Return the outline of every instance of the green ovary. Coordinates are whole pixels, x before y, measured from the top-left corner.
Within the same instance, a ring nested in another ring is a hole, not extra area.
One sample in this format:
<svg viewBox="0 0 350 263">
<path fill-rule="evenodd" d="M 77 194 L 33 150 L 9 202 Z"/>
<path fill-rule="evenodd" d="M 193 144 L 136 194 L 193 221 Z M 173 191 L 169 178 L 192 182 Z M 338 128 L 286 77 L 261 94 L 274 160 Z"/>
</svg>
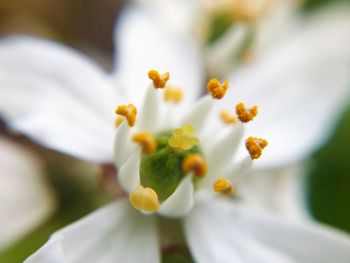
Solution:
<svg viewBox="0 0 350 263">
<path fill-rule="evenodd" d="M 147 155 L 146 154 L 142 154 L 140 170 L 141 180 L 141 184 L 145 187 L 150 187 L 156 192 L 160 201 L 163 201 L 169 197 L 176 189 L 182 179 L 184 178 L 185 174 L 182 170 L 182 162 L 187 156 L 193 153 L 200 153 L 200 147 L 195 146 L 188 150 L 181 151 L 177 151 L 168 145 L 168 140 L 172 135 L 172 131 L 167 131 L 156 136 L 157 145 L 157 149 L 155 153 Z"/>
</svg>

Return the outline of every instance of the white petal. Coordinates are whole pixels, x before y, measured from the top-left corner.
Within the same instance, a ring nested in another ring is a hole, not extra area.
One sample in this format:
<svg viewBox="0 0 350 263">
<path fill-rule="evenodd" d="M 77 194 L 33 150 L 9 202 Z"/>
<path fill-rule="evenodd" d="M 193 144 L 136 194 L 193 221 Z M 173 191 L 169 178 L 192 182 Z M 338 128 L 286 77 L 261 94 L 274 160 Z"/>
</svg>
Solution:
<svg viewBox="0 0 350 263">
<path fill-rule="evenodd" d="M 204 128 L 210 112 L 214 103 L 212 98 L 209 96 L 205 96 L 198 101 L 194 104 L 192 109 L 188 112 L 180 122 L 182 123 L 180 124 L 190 124 L 194 126 L 196 134 L 199 135 L 203 133 L 204 133 Z"/>
<path fill-rule="evenodd" d="M 305 178 L 308 166 L 302 163 L 296 165 L 292 165 L 278 169 L 265 171 L 258 171 L 254 170 L 247 173 L 238 179 L 237 186 L 238 195 L 251 206 L 259 207 L 263 207 L 272 211 L 278 212 L 296 220 L 301 220 L 310 219 L 310 215 L 307 210 Z"/>
<path fill-rule="evenodd" d="M 83 159 L 98 161 L 111 161 L 113 130 L 113 112 L 116 101 L 116 93 L 109 84 L 106 74 L 92 61 L 78 52 L 54 42 L 27 37 L 19 36 L 2 39 L 0 43 L 0 113 L 8 123 L 10 127 L 23 133 L 47 147 L 70 154 Z"/>
<path fill-rule="evenodd" d="M 197 263 L 216 262 L 236 262 L 234 259 L 238 259 L 237 262 L 261 262 L 271 263 L 290 262 L 314 262 L 325 263 L 335 261 L 341 263 L 347 263 L 350 257 L 350 238 L 346 235 L 316 224 L 309 224 L 291 222 L 283 218 L 270 215 L 254 210 L 250 210 L 229 201 L 219 199 L 215 201 L 203 203 L 194 208 L 185 223 L 185 231 L 189 245 L 195 259 Z"/>
<path fill-rule="evenodd" d="M 70 263 L 85 262 L 102 262 L 106 263 L 119 262 L 131 263 L 138 262 L 160 262 L 158 247 L 158 239 L 153 216 L 145 216 L 132 209 L 126 201 L 120 201 L 107 206 L 93 213 L 71 225 L 55 233 L 46 244 L 32 256 L 28 258 L 26 262 L 39 262 L 36 260 L 41 260 L 40 255 L 47 255 L 46 250 L 63 251 L 59 256 L 63 259 L 60 262 Z M 52 245 L 47 245 L 51 243 L 55 243 Z"/>
<path fill-rule="evenodd" d="M 129 193 L 137 188 L 140 184 L 140 166 L 141 152 L 140 150 L 136 150 L 127 160 L 121 167 L 119 171 L 118 172 L 118 179 L 123 189 Z"/>
<path fill-rule="evenodd" d="M 158 72 L 170 71 L 170 79 L 169 83 L 182 87 L 185 92 L 184 102 L 191 102 L 200 93 L 202 86 L 203 74 L 203 70 L 199 52 L 194 39 L 186 38 L 176 34 L 167 24 L 150 4 L 148 8 L 134 5 L 130 5 L 123 12 L 116 26 L 116 45 L 119 50 L 116 63 L 117 67 L 117 74 L 124 77 L 125 84 L 127 85 L 130 96 L 137 104 L 141 101 L 150 82 L 147 75 L 148 71 L 155 68 Z"/>
<path fill-rule="evenodd" d="M 31 231 L 50 216 L 54 210 L 55 206 L 55 199 L 52 191 L 44 176 L 43 164 L 39 160 L 36 155 L 22 147 L 1 137 L 0 138 L 0 230 L 0 250 L 10 245 Z"/>
<path fill-rule="evenodd" d="M 114 159 L 116 167 L 119 168 L 124 164 L 129 157 L 133 151 L 137 149 L 136 144 L 131 141 L 131 136 L 129 127 L 127 123 L 127 121 L 123 121 L 119 127 L 118 127 L 115 135 L 114 148 Z"/>
<path fill-rule="evenodd" d="M 171 0 L 167 1 L 159 0 L 136 0 L 133 2 L 138 2 L 138 4 L 142 4 L 146 6 L 151 7 L 157 11 L 157 16 L 158 16 L 176 33 L 181 35 L 192 34 L 192 27 L 197 1 L 180 0 Z"/>
<path fill-rule="evenodd" d="M 260 110 L 258 117 L 247 129 L 249 135 L 263 137 L 269 140 L 269 144 L 262 158 L 258 160 L 257 165 L 268 167 L 281 165 L 297 161 L 305 157 L 326 139 L 345 104 L 350 92 L 349 86 L 350 80 L 348 72 L 350 60 L 350 33 L 349 29 L 350 23 L 349 8 L 344 8 L 344 11 L 339 10 L 328 13 L 313 19 L 301 29 L 274 49 L 265 53 L 257 63 L 235 73 L 231 78 L 231 86 L 236 88 L 230 90 L 224 100 L 227 105 L 231 105 L 232 101 L 242 101 L 250 105 L 258 105 Z"/>
<path fill-rule="evenodd" d="M 24 262 L 28 263 L 63 263 L 67 262 L 65 258 L 61 243 L 61 242 L 63 238 L 62 236 L 58 236 L 54 239 L 48 242 L 39 250 Z"/>
<path fill-rule="evenodd" d="M 159 212 L 159 214 L 171 217 L 179 217 L 184 215 L 189 212 L 193 205 L 194 192 L 194 188 L 192 180 L 193 180 L 191 175 L 187 175 L 187 177 L 182 180 L 173 194 L 168 197 L 161 205 Z"/>
</svg>

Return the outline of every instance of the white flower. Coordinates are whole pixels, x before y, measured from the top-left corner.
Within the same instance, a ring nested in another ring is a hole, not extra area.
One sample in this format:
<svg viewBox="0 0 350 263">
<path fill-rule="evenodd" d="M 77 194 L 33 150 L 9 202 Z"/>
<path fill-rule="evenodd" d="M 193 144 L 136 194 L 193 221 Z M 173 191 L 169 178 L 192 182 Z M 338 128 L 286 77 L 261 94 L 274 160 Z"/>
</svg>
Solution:
<svg viewBox="0 0 350 263">
<path fill-rule="evenodd" d="M 292 30 L 299 26 L 301 18 L 300 12 L 296 12 L 301 2 L 289 0 L 215 0 L 180 1 L 174 0 L 165 1 L 157 0 L 134 0 L 135 3 L 146 8 L 151 7 L 156 16 L 169 26 L 173 33 L 182 38 L 195 38 L 204 57 L 205 61 L 206 70 L 210 73 L 221 77 L 226 75 L 239 66 L 255 59 L 262 53 L 277 41 L 290 34 Z"/>
<path fill-rule="evenodd" d="M 3 137 L 0 137 L 0 230 L 0 250 L 5 249 L 27 234 L 51 215 L 55 207 L 55 201 L 54 196 L 48 184 L 45 180 L 42 164 L 39 160 L 33 153 Z"/>
<path fill-rule="evenodd" d="M 112 162 L 114 106 L 134 102 L 138 109 L 144 97 L 148 102 L 157 99 L 150 88 L 145 96 L 148 78 L 142 76 L 151 68 L 170 71 L 175 84 L 181 86 L 186 91 L 182 107 L 165 111 L 156 110 L 160 103 L 148 103 L 141 111 L 137 125 L 142 132 L 149 124 L 161 123 L 154 131 L 180 128 L 182 124 L 192 124 L 195 128 L 204 157 L 208 163 L 208 174 L 197 182 L 198 189 L 194 200 L 191 176 L 185 176 L 171 192 L 158 199 L 159 211 L 154 192 L 137 187 L 141 182 L 137 164 L 140 154 L 134 153 L 130 138 L 123 140 L 129 131 L 125 120 L 117 130 L 116 162 L 119 169 L 119 180 L 126 192 L 130 192 L 130 199 L 135 208 L 148 212 L 156 211 L 167 216 L 184 216 L 185 234 L 193 255 L 198 262 L 208 262 L 257 261 L 265 258 L 267 262 L 328 262 L 337 257 L 341 263 L 349 258 L 349 239 L 320 227 L 290 222 L 252 210 L 235 202 L 228 203 L 221 199 L 211 198 L 213 184 L 216 180 L 215 176 L 225 176 L 225 162 L 215 162 L 215 158 L 229 162 L 235 148 L 219 147 L 222 134 L 207 140 L 195 118 L 188 121 L 169 123 L 164 121 L 159 115 L 172 116 L 190 114 L 189 106 L 204 108 L 194 115 L 208 117 L 211 128 L 222 131 L 214 122 L 218 120 L 216 108 L 212 117 L 205 114 L 207 98 L 203 98 L 194 106 L 193 102 L 200 90 L 201 66 L 193 41 L 184 43 L 169 33 L 166 25 L 157 23 L 158 17 L 148 13 L 134 13 L 131 9 L 122 19 L 118 45 L 120 52 L 117 75 L 109 76 L 85 57 L 59 45 L 47 41 L 24 38 L 10 38 L 0 43 L 0 82 L 4 88 L 0 89 L 0 111 L 12 128 L 21 131 L 48 147 L 85 159 L 98 162 Z M 297 36 L 291 43 L 287 42 L 253 67 L 237 72 L 231 83 L 231 88 L 223 102 L 232 111 L 236 100 L 248 101 L 248 105 L 261 104 L 260 109 L 263 113 L 247 131 L 252 135 L 262 135 L 270 140 L 270 144 L 258 166 L 267 168 L 278 167 L 300 160 L 324 139 L 324 131 L 339 110 L 339 98 L 346 96 L 346 67 L 349 56 L 347 47 L 339 39 L 348 41 L 347 20 L 340 16 L 335 20 L 326 20 L 331 26 L 325 31 L 314 31 L 318 24 L 312 24 Z M 119 201 L 54 234 L 47 244 L 28 260 L 35 262 L 71 262 L 80 261 L 95 262 L 99 259 L 108 262 L 159 262 L 159 252 L 154 215 L 144 215 L 133 208 L 125 201 Z M 234 142 L 241 137 L 233 133 L 241 130 L 237 124 L 228 135 Z M 326 34 L 335 34 L 328 43 L 316 42 Z M 325 60 L 333 69 L 326 71 L 318 67 Z M 215 148 L 225 151 L 223 155 L 209 154 Z M 229 189 L 230 185 L 223 182 L 214 189 Z M 308 124 L 309 130 L 307 135 L 301 128 Z M 330 47 L 337 47 L 334 53 L 327 53 Z M 301 67 L 306 72 L 298 79 Z M 310 37 L 316 41 L 310 48 Z M 307 55 L 301 52 L 305 49 L 310 49 Z M 228 164 L 227 169 L 239 168 Z M 321 50 L 328 56 L 319 56 Z M 228 224 L 235 231 L 228 231 Z M 114 83 L 116 79 L 125 85 Z M 145 179 L 152 179 L 148 173 Z M 290 234 L 294 239 L 287 239 Z"/>
</svg>

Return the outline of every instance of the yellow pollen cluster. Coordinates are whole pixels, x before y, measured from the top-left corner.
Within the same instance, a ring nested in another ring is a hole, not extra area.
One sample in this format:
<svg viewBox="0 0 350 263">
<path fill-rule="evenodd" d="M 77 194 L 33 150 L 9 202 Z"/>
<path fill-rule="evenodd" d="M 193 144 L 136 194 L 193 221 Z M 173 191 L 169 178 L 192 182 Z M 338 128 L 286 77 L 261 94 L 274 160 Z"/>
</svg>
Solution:
<svg viewBox="0 0 350 263">
<path fill-rule="evenodd" d="M 189 124 L 188 125 L 184 125 L 183 127 L 177 129 L 173 132 L 172 137 L 169 138 L 168 143 L 173 149 L 178 150 L 188 150 L 195 146 L 199 144 L 199 141 L 197 137 L 195 137 L 195 131 L 193 126 Z"/>
<path fill-rule="evenodd" d="M 157 145 L 156 141 L 154 137 L 151 133 L 147 132 L 140 132 L 136 134 L 132 137 L 133 141 L 139 143 L 142 147 L 143 152 L 146 154 L 150 154 L 155 152 L 157 147 Z"/>
<path fill-rule="evenodd" d="M 167 87 L 164 92 L 164 101 L 170 101 L 168 102 L 178 103 L 182 101 L 183 97 L 183 93 L 181 89 L 177 87 Z"/>
<path fill-rule="evenodd" d="M 221 99 L 224 97 L 229 86 L 229 84 L 227 80 L 225 81 L 221 84 L 218 79 L 212 79 L 208 82 L 207 87 L 208 91 L 209 91 L 214 99 Z"/>
<path fill-rule="evenodd" d="M 158 211 L 160 206 L 157 193 L 151 188 L 146 188 L 141 185 L 140 185 L 132 192 L 131 193 L 129 197 L 129 200 L 132 206 L 136 209 L 140 211 L 152 213 Z"/>
<path fill-rule="evenodd" d="M 130 127 L 133 127 L 135 123 L 136 119 L 137 111 L 136 107 L 132 104 L 128 104 L 130 105 L 122 105 L 118 106 L 116 110 L 115 111 L 116 114 L 123 116 L 126 118 Z M 120 122 L 119 125 L 121 122 L 120 120 Z"/>
<path fill-rule="evenodd" d="M 228 110 L 223 110 L 221 111 L 220 112 L 220 117 L 223 122 L 227 124 L 233 124 L 237 122 L 237 121 L 236 117 L 231 114 Z"/>
<path fill-rule="evenodd" d="M 262 154 L 263 149 L 268 145 L 268 141 L 264 139 L 260 138 L 253 137 L 249 137 L 246 141 L 246 147 L 251 157 L 251 159 L 258 159 Z"/>
<path fill-rule="evenodd" d="M 220 178 L 213 184 L 213 188 L 215 192 L 225 194 L 231 194 L 233 191 L 233 186 L 229 180 L 225 178 Z"/>
<path fill-rule="evenodd" d="M 255 106 L 249 109 L 247 109 L 243 103 L 240 103 L 236 105 L 236 113 L 238 118 L 241 122 L 246 123 L 253 120 L 256 116 L 258 113 L 258 108 L 259 107 Z"/>
<path fill-rule="evenodd" d="M 196 154 L 192 154 L 185 158 L 185 159 L 182 164 L 182 169 L 184 173 L 187 173 L 191 171 L 194 172 L 195 175 L 201 178 L 206 174 L 207 170 L 208 169 L 207 164 L 203 157 L 199 154 L 195 153 Z"/>
<path fill-rule="evenodd" d="M 161 75 L 160 75 L 158 71 L 154 70 L 150 70 L 148 73 L 148 77 L 153 81 L 153 84 L 154 88 L 165 88 L 166 86 L 167 81 L 169 80 L 170 76 L 169 72 L 166 72 Z"/>
</svg>

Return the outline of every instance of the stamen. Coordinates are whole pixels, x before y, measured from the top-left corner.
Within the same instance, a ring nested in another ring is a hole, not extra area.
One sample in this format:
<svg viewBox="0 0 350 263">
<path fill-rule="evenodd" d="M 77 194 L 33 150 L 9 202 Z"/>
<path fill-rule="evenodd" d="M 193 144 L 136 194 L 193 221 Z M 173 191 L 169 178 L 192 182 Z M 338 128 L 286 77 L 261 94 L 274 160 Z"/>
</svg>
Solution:
<svg viewBox="0 0 350 263">
<path fill-rule="evenodd" d="M 170 76 L 169 72 L 166 72 L 161 75 L 160 75 L 158 71 L 154 70 L 150 70 L 148 73 L 149 78 L 153 81 L 153 84 L 154 88 L 165 88 L 166 84 L 170 77 Z"/>
<path fill-rule="evenodd" d="M 226 80 L 221 84 L 218 79 L 212 79 L 208 82 L 207 87 L 208 91 L 209 91 L 214 99 L 221 99 L 224 97 L 229 86 L 229 84 L 227 80 Z"/>
<path fill-rule="evenodd" d="M 246 147 L 251 157 L 251 159 L 258 159 L 262 154 L 262 150 L 268 145 L 268 141 L 264 139 L 260 138 L 253 137 L 249 137 L 246 141 Z"/>
<path fill-rule="evenodd" d="M 227 124 L 233 124 L 237 122 L 237 119 L 227 110 L 223 110 L 221 111 L 220 112 L 220 116 L 222 121 Z"/>
<path fill-rule="evenodd" d="M 174 103 L 178 103 L 182 101 L 183 97 L 183 93 L 181 89 L 177 87 L 167 87 L 164 92 L 164 99 L 165 101 L 169 101 Z"/>
<path fill-rule="evenodd" d="M 199 141 L 197 137 L 195 137 L 195 131 L 193 126 L 189 124 L 188 125 L 184 125 L 183 127 L 177 129 L 173 132 L 172 137 L 169 138 L 168 143 L 173 149 L 182 151 L 184 150 L 188 150 L 199 144 Z"/>
<path fill-rule="evenodd" d="M 255 106 L 249 109 L 247 109 L 243 103 L 240 103 L 236 105 L 236 113 L 238 117 L 238 118 L 241 122 L 246 123 L 253 120 L 256 116 L 258 113 L 258 108 L 259 107 Z"/>
<path fill-rule="evenodd" d="M 144 153 L 147 154 L 151 154 L 155 152 L 157 147 L 157 144 L 155 138 L 151 133 L 147 132 L 140 132 L 136 134 L 135 134 L 132 139 L 136 142 L 140 144 Z"/>
<path fill-rule="evenodd" d="M 115 128 L 118 128 L 124 120 L 124 118 L 123 117 L 119 117 L 115 119 L 115 123 L 113 124 L 115 124 Z"/>
<path fill-rule="evenodd" d="M 208 168 L 206 162 L 202 156 L 202 155 L 195 153 L 196 154 L 192 154 L 185 158 L 185 159 L 182 164 L 182 169 L 184 173 L 187 173 L 191 171 L 194 172 L 195 175 L 201 178 L 206 174 Z"/>
<path fill-rule="evenodd" d="M 137 111 L 136 107 L 132 104 L 128 104 L 130 105 L 122 105 L 118 106 L 116 110 L 115 111 L 116 114 L 123 116 L 126 118 L 130 127 L 133 127 L 135 123 L 136 119 Z"/>
<path fill-rule="evenodd" d="M 233 191 L 233 186 L 229 180 L 225 178 L 219 178 L 213 185 L 213 187 L 214 191 L 219 193 L 226 194 L 231 194 Z"/>
<path fill-rule="evenodd" d="M 150 213 L 158 211 L 160 206 L 158 199 L 157 193 L 151 188 L 145 188 L 141 185 L 140 185 L 132 192 L 131 193 L 129 197 L 129 200 L 131 204 L 135 209 L 145 212 L 150 212 Z"/>
</svg>

